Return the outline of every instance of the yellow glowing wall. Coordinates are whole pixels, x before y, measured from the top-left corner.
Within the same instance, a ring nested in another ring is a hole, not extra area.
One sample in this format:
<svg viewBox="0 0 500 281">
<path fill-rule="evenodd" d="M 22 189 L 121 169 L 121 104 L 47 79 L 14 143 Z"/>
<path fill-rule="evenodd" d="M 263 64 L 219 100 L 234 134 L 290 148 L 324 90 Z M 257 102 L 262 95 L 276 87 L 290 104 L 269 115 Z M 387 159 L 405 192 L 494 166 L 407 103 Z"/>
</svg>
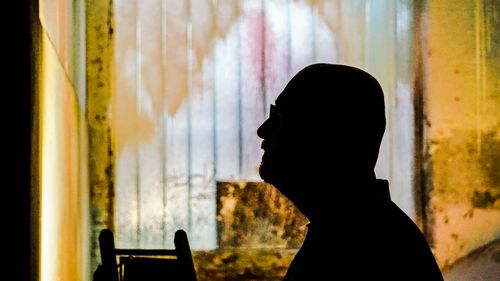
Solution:
<svg viewBox="0 0 500 281">
<path fill-rule="evenodd" d="M 111 66 L 113 51 L 112 40 L 114 39 L 112 1 L 107 0 L 86 0 L 85 4 L 86 10 L 85 16 L 86 22 L 86 56 L 85 60 L 87 83 L 87 92 L 86 101 L 88 137 L 88 170 L 89 180 L 90 222 L 91 226 L 89 231 L 90 269 L 95 270 L 101 261 L 98 244 L 98 234 L 104 228 L 113 229 L 114 214 L 113 210 L 114 204 L 114 145 L 110 135 L 111 123 L 110 99 L 111 95 Z"/>
<path fill-rule="evenodd" d="M 42 27 L 41 32 L 39 65 L 37 69 L 38 87 L 35 91 L 38 99 L 38 127 L 39 151 L 38 157 L 40 209 L 39 266 L 39 275 L 41 281 L 64 280 L 86 280 L 88 275 L 88 253 L 87 232 L 88 192 L 85 176 L 85 141 L 84 121 L 82 113 L 83 104 L 78 99 L 84 97 L 83 69 L 81 65 L 83 54 L 82 42 L 81 1 L 39 1 L 39 19 Z"/>
<path fill-rule="evenodd" d="M 465 1 L 445 0 L 443 1 L 429 1 L 423 15 L 424 44 L 423 49 L 425 101 L 425 142 L 427 170 L 426 175 L 431 200 L 428 212 L 428 225 L 432 234 L 433 246 L 440 265 L 446 266 L 492 240 L 500 238 L 500 135 L 500 89 L 498 79 L 500 71 L 500 54 L 498 46 L 500 38 L 498 27 L 500 5 L 498 1 L 488 0 L 471 0 Z"/>
</svg>

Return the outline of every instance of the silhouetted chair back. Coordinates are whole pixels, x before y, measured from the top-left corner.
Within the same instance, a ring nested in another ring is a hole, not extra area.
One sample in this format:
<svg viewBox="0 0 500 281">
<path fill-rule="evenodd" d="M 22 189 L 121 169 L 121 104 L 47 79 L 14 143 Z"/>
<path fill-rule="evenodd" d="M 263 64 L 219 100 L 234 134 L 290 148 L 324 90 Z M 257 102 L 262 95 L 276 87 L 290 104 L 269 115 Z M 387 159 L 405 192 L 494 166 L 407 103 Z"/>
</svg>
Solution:
<svg viewBox="0 0 500 281">
<path fill-rule="evenodd" d="M 103 229 L 100 234 L 99 241 L 102 263 L 94 273 L 93 281 L 154 281 L 158 280 L 173 281 L 197 281 L 196 273 L 186 232 L 182 230 L 176 231 L 174 239 L 175 249 L 121 249 L 115 248 L 113 233 L 110 229 Z"/>
</svg>

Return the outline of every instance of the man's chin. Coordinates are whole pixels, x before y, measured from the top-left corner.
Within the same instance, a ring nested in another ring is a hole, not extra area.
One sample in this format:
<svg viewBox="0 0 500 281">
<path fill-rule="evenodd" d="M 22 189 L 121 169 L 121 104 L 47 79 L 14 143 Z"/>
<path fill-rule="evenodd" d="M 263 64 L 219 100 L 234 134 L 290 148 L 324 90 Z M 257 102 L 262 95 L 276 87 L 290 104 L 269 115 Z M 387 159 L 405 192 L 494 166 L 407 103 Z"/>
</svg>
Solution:
<svg viewBox="0 0 500 281">
<path fill-rule="evenodd" d="M 269 165 L 267 164 L 264 161 L 260 164 L 259 169 L 259 174 L 261 178 L 264 182 L 272 184 L 272 173 L 271 173 Z"/>
</svg>

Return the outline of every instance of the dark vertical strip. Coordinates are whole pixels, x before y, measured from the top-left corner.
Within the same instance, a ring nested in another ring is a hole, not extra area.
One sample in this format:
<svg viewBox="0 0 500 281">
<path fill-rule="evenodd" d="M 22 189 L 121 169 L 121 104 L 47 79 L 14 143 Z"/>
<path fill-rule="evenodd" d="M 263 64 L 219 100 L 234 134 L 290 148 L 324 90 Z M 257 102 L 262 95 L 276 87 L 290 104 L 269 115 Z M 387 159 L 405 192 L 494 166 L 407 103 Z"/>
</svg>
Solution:
<svg viewBox="0 0 500 281">
<path fill-rule="evenodd" d="M 38 156 L 38 112 L 36 108 L 37 90 L 36 70 L 41 57 L 38 52 L 40 44 L 40 25 L 38 14 L 38 1 L 9 1 L 1 4 L 5 12 L 2 18 L 2 24 L 6 33 L 2 45 L 4 55 L 2 61 L 2 90 L 6 93 L 3 97 L 3 120 L 8 121 L 3 123 L 3 146 L 6 152 L 7 160 L 3 152 L 3 160 L 8 164 L 4 172 L 9 178 L 8 188 L 2 189 L 4 212 L 2 218 L 2 239 L 7 247 L 8 257 L 3 260 L 2 268 L 9 272 L 9 276 L 15 276 L 15 280 L 38 280 L 39 238 L 38 182 L 31 176 L 40 176 L 35 168 L 39 167 Z M 5 110 L 8 108 L 15 108 L 15 110 Z M 30 240 L 30 231 L 32 236 L 34 240 Z M 7 13 L 14 16 L 7 17 Z M 32 170 L 31 163 L 35 166 Z"/>
<path fill-rule="evenodd" d="M 188 188 L 187 204 L 188 208 L 188 229 L 191 233 L 192 225 L 192 213 L 191 209 L 192 189 L 192 130 L 191 103 L 193 88 L 193 50 L 192 41 L 193 43 L 192 34 L 191 1 L 189 0 L 187 2 L 187 44 L 188 49 L 187 52 L 188 89 L 187 106 L 187 137 L 188 145 L 187 158 L 188 166 L 187 164 Z"/>
<path fill-rule="evenodd" d="M 242 19 L 237 23 L 238 33 L 237 43 L 238 61 L 237 77 L 238 83 L 238 94 L 237 92 L 238 98 L 238 180 L 240 180 L 242 176 L 243 163 L 243 120 L 242 87 L 242 31 L 242 21 L 246 19 L 244 13 L 240 18 Z"/>
<path fill-rule="evenodd" d="M 138 0 L 135 0 L 136 7 L 135 11 L 136 35 L 135 37 L 136 43 L 136 85 L 136 116 L 140 116 L 141 94 L 141 30 L 140 16 L 139 12 L 138 14 L 139 8 Z M 135 155 L 136 183 L 137 213 L 136 240 L 136 247 L 140 247 L 141 225 L 141 189 L 140 182 L 141 184 L 140 165 L 140 145 L 136 139 L 135 146 Z M 136 135 L 138 135 L 137 121 L 136 123 Z"/>
<path fill-rule="evenodd" d="M 15 225 L 15 230 L 4 232 L 15 237 L 7 237 L 5 241 L 18 241 L 22 248 L 12 252 L 13 256 L 7 259 L 10 263 L 6 268 L 14 269 L 13 275 L 19 280 L 25 280 L 36 281 L 40 280 L 40 188 L 40 153 L 39 149 L 40 143 L 40 125 L 39 121 L 40 113 L 39 95 L 37 91 L 40 87 L 37 76 L 40 72 L 41 58 L 41 24 L 39 20 L 39 1 L 8 1 L 6 5 L 15 4 L 16 10 L 20 7 L 19 14 L 15 19 L 23 22 L 9 25 L 18 27 L 16 29 L 6 28 L 7 32 L 14 31 L 12 35 L 6 34 L 7 38 L 16 38 L 3 43 L 10 48 L 6 53 L 15 55 L 6 57 L 8 61 L 8 69 L 17 69 L 12 67 L 17 65 L 19 73 L 8 71 L 5 75 L 14 74 L 22 83 L 12 83 L 19 95 L 6 95 L 15 99 L 16 103 L 7 103 L 20 110 L 13 111 L 20 114 L 13 120 L 19 120 L 21 129 L 7 131 L 23 133 L 23 129 L 31 130 L 31 135 L 7 138 L 19 146 L 15 151 L 15 158 L 19 157 L 19 153 L 25 153 L 31 151 L 31 157 L 21 154 L 22 160 L 16 170 L 16 174 L 14 178 L 19 179 L 19 188 L 5 189 L 15 192 L 15 197 L 19 196 L 20 203 L 14 201 L 15 207 L 21 207 L 21 211 L 13 210 L 13 223 L 6 222 L 6 225 Z M 25 171 L 23 165 L 31 166 L 31 174 Z M 24 120 L 27 116 L 31 116 L 31 124 L 26 124 Z M 7 45 L 11 42 L 19 42 L 20 46 Z M 25 32 L 25 24 L 29 24 L 30 32 Z M 7 12 L 14 10 L 6 8 Z M 31 179 L 28 183 L 23 181 Z M 28 144 L 30 148 L 23 146 Z M 15 163 L 13 160 L 7 163 Z M 10 21 L 13 17 L 8 17 Z M 7 147 L 16 147 L 8 145 Z M 3 216 L 9 218 L 12 216 Z"/>
<path fill-rule="evenodd" d="M 425 47 L 425 30 L 422 17 L 425 16 L 425 7 L 423 3 L 417 1 L 414 5 L 413 10 L 413 26 L 414 34 L 413 38 L 415 63 L 414 68 L 414 109 L 415 115 L 414 120 L 415 136 L 414 145 L 415 149 L 414 153 L 415 157 L 415 170 L 414 185 L 415 211 L 417 215 L 417 223 L 423 232 L 431 247 L 433 243 L 431 228 L 429 225 L 427 205 L 429 201 L 429 194 L 432 184 L 431 163 L 431 159 L 428 153 L 425 143 L 425 129 L 427 122 L 425 115 L 425 105 L 424 101 L 425 89 L 425 69 L 423 52 Z"/>
</svg>

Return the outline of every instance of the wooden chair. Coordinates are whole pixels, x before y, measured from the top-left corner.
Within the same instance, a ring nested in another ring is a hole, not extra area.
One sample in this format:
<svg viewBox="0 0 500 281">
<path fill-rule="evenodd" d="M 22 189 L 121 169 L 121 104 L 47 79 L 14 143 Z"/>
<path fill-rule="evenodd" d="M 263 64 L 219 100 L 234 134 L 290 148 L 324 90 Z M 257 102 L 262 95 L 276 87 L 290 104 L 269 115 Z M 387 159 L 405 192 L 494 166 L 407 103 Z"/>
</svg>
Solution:
<svg viewBox="0 0 500 281">
<path fill-rule="evenodd" d="M 187 281 L 197 281 L 197 279 L 190 248 L 186 232 L 182 230 L 176 231 L 174 239 L 175 249 L 121 249 L 115 248 L 113 233 L 110 229 L 104 229 L 100 232 L 99 241 L 102 263 L 95 271 L 93 281 L 154 281 L 158 280 Z"/>
</svg>

